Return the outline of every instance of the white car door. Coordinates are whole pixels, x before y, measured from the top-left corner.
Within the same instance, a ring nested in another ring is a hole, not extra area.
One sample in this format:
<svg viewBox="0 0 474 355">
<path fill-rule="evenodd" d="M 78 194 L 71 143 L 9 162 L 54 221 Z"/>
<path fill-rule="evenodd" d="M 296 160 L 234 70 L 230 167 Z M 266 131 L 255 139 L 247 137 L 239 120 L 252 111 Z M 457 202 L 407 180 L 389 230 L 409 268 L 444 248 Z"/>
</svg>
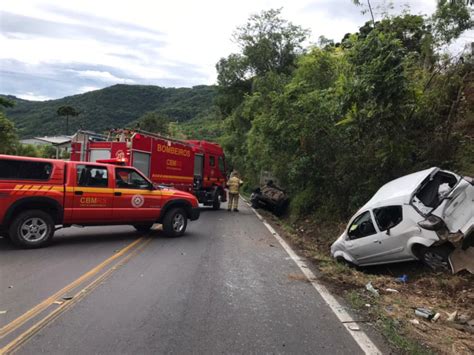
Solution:
<svg viewBox="0 0 474 355">
<path fill-rule="evenodd" d="M 377 263 L 379 262 L 384 252 L 383 241 L 385 239 L 384 234 L 379 231 L 375 226 L 372 215 L 370 211 L 365 211 L 360 214 L 354 220 L 349 227 L 347 234 L 349 239 L 345 243 L 348 253 L 356 260 L 359 265 L 367 265 Z"/>
<path fill-rule="evenodd" d="M 408 248 L 408 240 L 420 229 L 410 221 L 403 218 L 402 206 L 384 206 L 373 210 L 364 212 L 354 219 L 354 221 L 349 228 L 348 233 L 350 240 L 346 241 L 347 250 L 357 261 L 359 265 L 367 265 L 409 260 L 414 259 Z"/>
<path fill-rule="evenodd" d="M 412 207 L 408 205 L 403 206 L 399 205 L 391 205 L 375 208 L 372 212 L 378 229 L 382 234 L 381 238 L 383 250 L 380 255 L 380 262 L 386 262 L 405 261 L 414 259 L 408 244 L 410 239 L 415 236 L 419 235 L 420 229 L 416 222 L 411 219 L 409 215 Z"/>
</svg>

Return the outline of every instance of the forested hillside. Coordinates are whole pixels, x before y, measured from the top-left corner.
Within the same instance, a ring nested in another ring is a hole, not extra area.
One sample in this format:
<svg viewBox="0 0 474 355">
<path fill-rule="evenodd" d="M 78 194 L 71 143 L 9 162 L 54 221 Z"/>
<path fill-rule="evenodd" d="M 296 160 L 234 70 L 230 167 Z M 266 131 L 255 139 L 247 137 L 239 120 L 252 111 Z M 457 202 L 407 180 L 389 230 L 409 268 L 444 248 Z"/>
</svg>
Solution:
<svg viewBox="0 0 474 355">
<path fill-rule="evenodd" d="M 139 118 L 145 113 L 151 111 L 167 116 L 172 121 L 187 121 L 208 110 L 212 105 L 216 92 L 216 88 L 212 86 L 198 86 L 191 88 L 164 88 L 156 86 L 126 85 L 115 85 L 104 89 L 54 100 L 40 102 L 22 100 L 17 98 L 7 97 L 16 104 L 5 110 L 7 117 L 15 123 L 19 137 L 28 137 L 42 135 L 64 134 L 66 129 L 65 118 L 57 115 L 58 107 L 69 106 L 80 112 L 79 116 L 70 118 L 69 134 L 80 128 L 96 131 L 102 131 L 107 129 L 126 126 Z"/>
</svg>

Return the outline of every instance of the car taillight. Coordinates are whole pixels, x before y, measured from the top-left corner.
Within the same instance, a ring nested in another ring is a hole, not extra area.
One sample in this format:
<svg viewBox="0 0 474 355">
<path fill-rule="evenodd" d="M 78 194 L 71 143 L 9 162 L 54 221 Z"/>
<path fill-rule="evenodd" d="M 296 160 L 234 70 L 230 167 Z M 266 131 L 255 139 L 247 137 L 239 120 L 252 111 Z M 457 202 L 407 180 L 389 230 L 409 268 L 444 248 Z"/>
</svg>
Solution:
<svg viewBox="0 0 474 355">
<path fill-rule="evenodd" d="M 437 231 L 446 226 L 443 220 L 437 216 L 433 215 L 430 215 L 423 221 L 418 222 L 418 225 L 423 228 L 428 230 Z"/>
</svg>

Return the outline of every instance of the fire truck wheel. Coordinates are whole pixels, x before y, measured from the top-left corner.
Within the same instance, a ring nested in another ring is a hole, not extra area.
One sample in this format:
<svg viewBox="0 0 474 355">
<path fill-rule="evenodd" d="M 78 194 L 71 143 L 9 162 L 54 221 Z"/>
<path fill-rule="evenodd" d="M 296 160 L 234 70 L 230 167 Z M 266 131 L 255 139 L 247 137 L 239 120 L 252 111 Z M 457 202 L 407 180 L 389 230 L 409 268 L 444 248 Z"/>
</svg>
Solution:
<svg viewBox="0 0 474 355">
<path fill-rule="evenodd" d="M 152 228 L 153 224 L 142 224 L 140 225 L 133 225 L 134 228 L 139 232 L 148 232 Z"/>
<path fill-rule="evenodd" d="M 163 221 L 163 229 L 166 235 L 170 237 L 176 237 L 180 236 L 184 234 L 187 226 L 187 215 L 184 209 L 180 208 L 174 208 L 169 211 L 166 214 Z"/>
<path fill-rule="evenodd" d="M 214 198 L 212 206 L 213 210 L 219 210 L 220 208 L 221 203 L 220 198 L 218 193 L 216 193 Z"/>
<path fill-rule="evenodd" d="M 9 228 L 9 233 L 11 241 L 16 245 L 23 248 L 38 248 L 47 245 L 51 240 L 55 231 L 55 226 L 52 217 L 46 212 L 39 210 L 28 210 L 15 217 Z"/>
</svg>

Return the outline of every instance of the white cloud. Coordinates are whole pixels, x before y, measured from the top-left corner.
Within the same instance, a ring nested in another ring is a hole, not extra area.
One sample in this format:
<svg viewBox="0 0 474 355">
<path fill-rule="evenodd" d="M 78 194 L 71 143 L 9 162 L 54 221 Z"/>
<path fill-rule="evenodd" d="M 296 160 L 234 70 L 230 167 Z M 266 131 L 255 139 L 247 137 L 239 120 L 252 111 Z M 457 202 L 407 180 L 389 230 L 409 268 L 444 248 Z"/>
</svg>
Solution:
<svg viewBox="0 0 474 355">
<path fill-rule="evenodd" d="M 18 94 L 17 97 L 18 97 L 25 100 L 36 101 L 42 101 L 51 100 L 52 98 L 47 96 L 39 95 L 36 94 L 32 92 L 24 92 L 26 93 Z"/>
<path fill-rule="evenodd" d="M 86 70 L 81 71 L 79 70 L 73 70 L 71 69 L 67 71 L 69 71 L 76 74 L 80 77 L 85 78 L 96 79 L 105 82 L 115 83 L 120 82 L 126 84 L 133 84 L 136 82 L 133 80 L 124 78 L 120 78 L 111 74 L 111 73 L 106 71 Z"/>
<path fill-rule="evenodd" d="M 88 86 L 83 86 L 78 89 L 78 93 L 82 93 L 98 90 L 100 89 L 100 87 Z"/>
<path fill-rule="evenodd" d="M 32 69 L 30 75 L 52 77 L 56 66 L 64 70 L 68 63 L 80 63 L 82 67 L 104 66 L 118 69 L 120 76 L 115 72 L 71 67 L 81 78 L 93 81 L 93 83 L 69 83 L 76 86 L 75 93 L 85 87 L 102 87 L 115 83 L 137 83 L 188 86 L 199 84 L 214 84 L 216 79 L 215 63 L 221 58 L 237 50 L 236 44 L 231 41 L 232 34 L 237 26 L 245 24 L 250 15 L 267 9 L 283 7 L 283 17 L 312 31 L 311 42 L 316 42 L 320 34 L 338 41 L 348 32 L 354 32 L 370 18 L 368 14 L 361 15 L 360 8 L 353 5 L 351 0 L 295 0 L 291 2 L 280 0 L 242 0 L 238 1 L 204 0 L 199 1 L 187 0 L 161 1 L 137 0 L 68 0 L 2 0 L 2 8 L 16 16 L 23 22 L 10 22 L 15 31 L 7 33 L 3 30 L 5 21 L 0 20 L 2 31 L 0 35 L 0 59 L 9 60 L 13 59 L 28 64 Z M 435 7 L 435 0 L 401 1 L 410 4 L 414 12 L 431 13 Z M 388 2 L 384 0 L 372 0 L 377 17 L 381 10 L 377 6 Z M 0 92 L 9 86 L 0 83 Z M 46 64 L 49 72 L 40 68 Z M 42 91 L 39 95 L 54 95 Z"/>
</svg>

